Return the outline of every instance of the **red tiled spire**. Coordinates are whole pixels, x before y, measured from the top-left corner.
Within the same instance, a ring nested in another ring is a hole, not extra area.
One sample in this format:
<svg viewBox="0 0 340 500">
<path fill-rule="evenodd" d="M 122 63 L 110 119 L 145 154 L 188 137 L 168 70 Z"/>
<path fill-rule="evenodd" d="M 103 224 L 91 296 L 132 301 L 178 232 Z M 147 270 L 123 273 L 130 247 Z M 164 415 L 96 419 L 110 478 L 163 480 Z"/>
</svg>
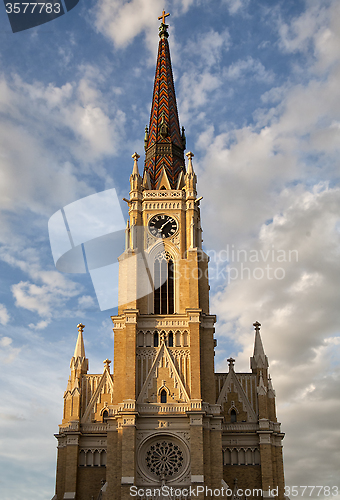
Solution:
<svg viewBox="0 0 340 500">
<path fill-rule="evenodd" d="M 153 94 L 149 128 L 146 132 L 145 143 L 145 164 L 144 173 L 148 173 L 151 189 L 157 189 L 164 168 L 172 189 L 176 189 L 181 171 L 185 174 L 184 152 L 185 148 L 185 140 L 184 129 L 180 130 L 175 93 L 168 40 L 167 25 L 162 23 L 160 27 L 160 37 L 156 69 Z"/>
</svg>

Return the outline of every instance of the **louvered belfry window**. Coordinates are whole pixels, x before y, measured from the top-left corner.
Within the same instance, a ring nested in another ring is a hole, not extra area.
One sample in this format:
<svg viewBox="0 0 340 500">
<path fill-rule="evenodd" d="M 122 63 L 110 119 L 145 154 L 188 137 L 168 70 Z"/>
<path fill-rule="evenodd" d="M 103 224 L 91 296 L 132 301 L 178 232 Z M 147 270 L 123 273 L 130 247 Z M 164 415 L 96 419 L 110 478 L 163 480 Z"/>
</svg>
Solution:
<svg viewBox="0 0 340 500">
<path fill-rule="evenodd" d="M 170 254 L 165 251 L 157 253 L 154 263 L 154 314 L 174 314 L 174 291 L 173 260 Z"/>
</svg>

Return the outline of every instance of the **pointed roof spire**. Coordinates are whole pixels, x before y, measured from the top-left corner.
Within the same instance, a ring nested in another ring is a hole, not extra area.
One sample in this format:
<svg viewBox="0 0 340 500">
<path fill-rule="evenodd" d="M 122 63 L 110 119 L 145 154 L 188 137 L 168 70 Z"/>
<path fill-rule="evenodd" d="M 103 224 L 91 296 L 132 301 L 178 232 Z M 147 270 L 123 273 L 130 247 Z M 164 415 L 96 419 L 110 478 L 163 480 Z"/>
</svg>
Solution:
<svg viewBox="0 0 340 500">
<path fill-rule="evenodd" d="M 132 175 L 136 175 L 139 176 L 138 161 L 138 160 L 140 157 L 136 151 L 132 156 L 133 160 L 134 158 L 134 163 L 132 173 Z"/>
<path fill-rule="evenodd" d="M 255 336 L 254 351 L 253 356 L 251 359 L 251 369 L 262 368 L 267 369 L 269 365 L 267 356 L 265 354 L 260 333 L 260 329 L 261 325 L 257 320 L 253 325 L 255 328 Z"/>
<path fill-rule="evenodd" d="M 180 130 L 170 55 L 168 40 L 167 26 L 164 18 L 171 14 L 163 12 L 163 14 L 159 17 L 162 21 L 159 34 L 160 38 L 158 52 L 154 85 L 149 127 L 148 132 L 145 136 L 145 167 L 144 172 L 149 174 L 151 189 L 157 189 L 158 179 L 164 167 L 172 189 L 176 189 L 178 178 L 181 172 L 185 173 L 184 153 L 185 145 L 185 134 Z"/>
<path fill-rule="evenodd" d="M 74 358 L 79 358 L 77 357 L 85 358 L 85 352 L 83 336 L 83 330 L 85 327 L 86 326 L 81 323 L 77 325 L 78 331 L 79 332 L 78 335 L 77 341 L 74 353 Z"/>
<path fill-rule="evenodd" d="M 187 174 L 189 175 L 193 175 L 194 173 L 194 171 L 192 163 L 192 159 L 194 156 L 194 155 L 190 150 L 186 155 L 188 158 L 188 163 Z"/>
</svg>

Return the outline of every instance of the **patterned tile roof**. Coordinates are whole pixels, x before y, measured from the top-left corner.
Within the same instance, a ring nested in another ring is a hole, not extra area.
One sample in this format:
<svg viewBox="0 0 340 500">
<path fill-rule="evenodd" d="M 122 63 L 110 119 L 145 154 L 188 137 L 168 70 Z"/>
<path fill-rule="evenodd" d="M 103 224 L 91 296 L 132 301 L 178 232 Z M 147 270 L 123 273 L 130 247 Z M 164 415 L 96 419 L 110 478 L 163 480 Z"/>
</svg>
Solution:
<svg viewBox="0 0 340 500">
<path fill-rule="evenodd" d="M 181 135 L 180 129 L 175 92 L 168 40 L 167 25 L 162 23 L 160 29 L 160 37 L 157 60 L 152 103 L 149 127 L 145 142 L 145 167 L 144 172 L 148 172 L 152 189 L 156 189 L 164 167 L 172 188 L 176 190 L 179 175 L 181 171 L 185 172 L 184 154 L 185 144 L 184 131 Z"/>
</svg>

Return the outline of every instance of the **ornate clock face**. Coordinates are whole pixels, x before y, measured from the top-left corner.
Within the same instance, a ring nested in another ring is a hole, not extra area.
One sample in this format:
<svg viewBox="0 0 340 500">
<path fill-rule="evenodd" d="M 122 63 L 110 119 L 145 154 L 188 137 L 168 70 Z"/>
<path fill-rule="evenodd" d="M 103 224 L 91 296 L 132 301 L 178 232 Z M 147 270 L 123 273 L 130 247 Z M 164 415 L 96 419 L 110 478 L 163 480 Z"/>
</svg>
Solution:
<svg viewBox="0 0 340 500">
<path fill-rule="evenodd" d="M 155 237 L 162 238 L 167 238 L 173 236 L 177 230 L 178 226 L 177 225 L 177 221 L 172 217 L 168 215 L 162 214 L 160 215 L 156 215 L 152 217 L 148 224 L 150 233 Z"/>
</svg>

